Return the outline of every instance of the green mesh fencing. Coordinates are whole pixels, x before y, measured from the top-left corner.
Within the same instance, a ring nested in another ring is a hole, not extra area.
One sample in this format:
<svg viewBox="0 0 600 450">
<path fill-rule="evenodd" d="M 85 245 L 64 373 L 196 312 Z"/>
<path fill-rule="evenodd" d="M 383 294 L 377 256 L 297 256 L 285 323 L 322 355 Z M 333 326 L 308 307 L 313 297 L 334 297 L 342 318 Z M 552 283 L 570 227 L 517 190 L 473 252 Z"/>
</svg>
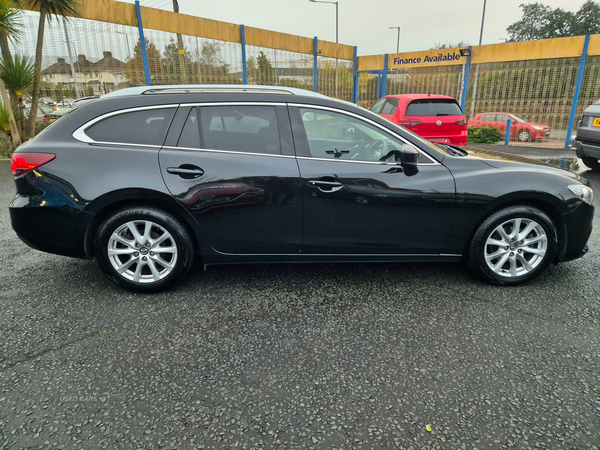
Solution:
<svg viewBox="0 0 600 450">
<path fill-rule="evenodd" d="M 331 97 L 348 101 L 352 101 L 353 73 L 353 62 L 339 59 L 323 57 L 319 56 L 317 61 L 318 69 L 318 92 Z"/>
<path fill-rule="evenodd" d="M 552 141 L 558 144 L 564 143 L 573 101 L 580 62 L 580 58 L 561 58 L 480 64 L 478 70 L 476 65 L 472 65 L 465 112 L 468 118 L 483 113 L 511 113 L 525 122 L 516 121 L 515 127 L 525 127 L 521 123 L 532 123 L 551 128 L 548 137 L 539 137 L 540 141 Z M 531 141 L 533 129 L 529 128 L 531 133 L 511 134 L 511 140 L 516 140 Z"/>
<path fill-rule="evenodd" d="M 284 86 L 304 89 L 313 90 L 313 71 L 314 60 L 312 55 L 247 45 L 246 46 L 246 58 L 247 78 L 248 84 L 255 85 Z"/>
</svg>

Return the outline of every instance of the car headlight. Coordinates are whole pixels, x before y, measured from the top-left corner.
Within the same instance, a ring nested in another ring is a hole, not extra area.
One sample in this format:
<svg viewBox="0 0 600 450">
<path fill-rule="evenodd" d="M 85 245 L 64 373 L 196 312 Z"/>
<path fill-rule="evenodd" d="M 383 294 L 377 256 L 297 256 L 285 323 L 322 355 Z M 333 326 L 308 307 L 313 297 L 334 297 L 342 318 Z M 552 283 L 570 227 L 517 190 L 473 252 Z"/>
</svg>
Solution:
<svg viewBox="0 0 600 450">
<path fill-rule="evenodd" d="M 537 126 L 532 126 L 533 129 L 538 130 L 543 130 L 543 127 Z"/>
<path fill-rule="evenodd" d="M 593 191 L 590 187 L 583 185 L 569 185 L 568 188 L 573 194 L 580 198 L 584 201 L 591 204 L 593 201 Z"/>
</svg>

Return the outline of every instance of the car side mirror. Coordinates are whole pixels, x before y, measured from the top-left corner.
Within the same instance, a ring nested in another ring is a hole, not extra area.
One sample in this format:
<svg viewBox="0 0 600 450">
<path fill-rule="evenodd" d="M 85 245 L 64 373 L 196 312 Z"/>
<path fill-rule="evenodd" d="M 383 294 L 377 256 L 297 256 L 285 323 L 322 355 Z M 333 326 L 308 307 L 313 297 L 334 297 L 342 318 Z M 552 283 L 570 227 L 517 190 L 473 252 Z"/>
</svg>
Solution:
<svg viewBox="0 0 600 450">
<path fill-rule="evenodd" d="M 403 146 L 400 156 L 400 162 L 404 172 L 407 176 L 411 176 L 415 175 L 419 172 L 418 165 L 418 160 L 420 155 L 419 151 L 415 148 L 411 146 Z"/>
</svg>

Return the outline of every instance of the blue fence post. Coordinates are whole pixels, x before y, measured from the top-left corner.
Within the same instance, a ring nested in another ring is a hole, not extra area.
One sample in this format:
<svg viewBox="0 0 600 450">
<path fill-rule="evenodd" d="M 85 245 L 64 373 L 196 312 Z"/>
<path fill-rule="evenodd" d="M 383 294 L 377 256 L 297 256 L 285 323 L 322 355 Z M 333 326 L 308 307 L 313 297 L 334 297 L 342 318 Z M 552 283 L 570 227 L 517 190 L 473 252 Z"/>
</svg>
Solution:
<svg viewBox="0 0 600 450">
<path fill-rule="evenodd" d="M 314 85 L 314 92 L 318 92 L 318 43 L 318 39 L 315 35 L 314 40 L 314 67 L 313 71 Z"/>
<path fill-rule="evenodd" d="M 151 85 L 150 78 L 148 63 L 147 55 L 145 46 L 145 42 L 143 28 L 141 13 L 140 5 L 139 0 L 135 0 L 136 11 L 137 13 L 138 25 L 140 38 L 142 57 L 144 68 L 145 78 L 147 87 Z"/>
<path fill-rule="evenodd" d="M 380 98 L 386 95 L 387 82 L 388 62 L 388 54 L 385 54 L 384 65 L 383 74 L 382 72 L 381 81 L 381 92 L 379 98 Z"/>
<path fill-rule="evenodd" d="M 356 104 L 358 103 L 358 88 L 359 88 L 358 84 L 357 61 L 357 46 L 354 46 L 353 63 L 353 81 L 352 98 L 352 102 Z"/>
<path fill-rule="evenodd" d="M 469 51 L 469 55 L 467 57 L 467 61 L 465 67 L 463 83 L 463 88 L 461 102 L 461 108 L 464 114 L 466 103 L 468 86 L 469 74 L 471 59 L 471 55 L 472 47 L 470 46 L 468 47 Z"/>
<path fill-rule="evenodd" d="M 586 35 L 585 39 L 580 63 L 577 80 L 571 113 L 568 126 L 566 139 L 564 148 L 568 148 L 574 123 L 578 101 L 586 61 L 589 43 L 590 39 L 590 35 Z"/>
<path fill-rule="evenodd" d="M 506 131 L 505 136 L 505 145 L 508 145 L 509 143 L 510 135 L 512 120 L 509 118 L 507 121 Z"/>
<path fill-rule="evenodd" d="M 243 84 L 247 86 L 247 66 L 246 55 L 245 34 L 245 29 L 244 25 L 240 25 L 241 37 L 242 56 L 243 72 Z"/>
</svg>

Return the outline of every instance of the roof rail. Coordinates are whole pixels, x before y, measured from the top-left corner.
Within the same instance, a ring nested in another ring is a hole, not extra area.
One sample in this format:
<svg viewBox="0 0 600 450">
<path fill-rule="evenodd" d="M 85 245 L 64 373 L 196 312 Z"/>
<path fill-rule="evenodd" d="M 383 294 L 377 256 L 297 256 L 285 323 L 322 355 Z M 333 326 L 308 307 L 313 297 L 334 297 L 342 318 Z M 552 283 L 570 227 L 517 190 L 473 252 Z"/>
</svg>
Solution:
<svg viewBox="0 0 600 450">
<path fill-rule="evenodd" d="M 141 95 L 172 94 L 203 93 L 226 93 L 241 92 L 250 93 L 273 94 L 298 95 L 325 97 L 321 94 L 311 91 L 295 88 L 275 86 L 251 85 L 168 85 L 146 86 L 139 86 L 127 88 L 112 92 L 102 97 L 115 97 Z"/>
</svg>

